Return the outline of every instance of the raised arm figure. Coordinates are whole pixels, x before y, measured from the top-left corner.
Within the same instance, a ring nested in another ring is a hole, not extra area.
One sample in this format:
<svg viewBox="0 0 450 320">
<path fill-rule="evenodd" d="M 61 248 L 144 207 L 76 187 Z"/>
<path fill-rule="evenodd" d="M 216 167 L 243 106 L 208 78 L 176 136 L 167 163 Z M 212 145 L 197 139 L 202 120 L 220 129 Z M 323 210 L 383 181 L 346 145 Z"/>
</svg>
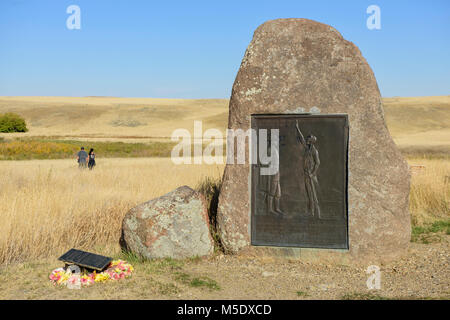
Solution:
<svg viewBox="0 0 450 320">
<path fill-rule="evenodd" d="M 298 120 L 296 122 L 296 129 L 298 133 L 299 140 L 303 147 L 302 150 L 304 177 L 305 190 L 306 190 L 308 202 L 308 209 L 311 216 L 316 217 L 320 219 L 321 214 L 317 194 L 318 188 L 319 186 L 317 176 L 318 171 L 320 164 L 319 153 L 315 145 L 318 139 L 313 135 L 309 135 L 305 138 L 302 133 L 299 127 Z"/>
<path fill-rule="evenodd" d="M 296 127 L 300 140 L 301 144 L 306 147 L 306 142 L 304 137 L 299 127 L 298 120 L 296 120 Z"/>
</svg>

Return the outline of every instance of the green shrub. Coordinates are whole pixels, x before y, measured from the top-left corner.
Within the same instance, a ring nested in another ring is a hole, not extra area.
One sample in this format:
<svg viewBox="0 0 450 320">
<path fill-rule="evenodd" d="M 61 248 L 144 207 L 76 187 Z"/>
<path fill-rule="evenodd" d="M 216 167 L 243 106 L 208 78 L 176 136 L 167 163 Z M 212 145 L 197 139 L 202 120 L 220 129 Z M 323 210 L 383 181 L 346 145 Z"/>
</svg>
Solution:
<svg viewBox="0 0 450 320">
<path fill-rule="evenodd" d="M 435 242 L 441 242 L 443 237 L 438 233 L 444 233 L 448 235 L 450 234 L 450 220 L 440 220 L 436 221 L 432 224 L 430 224 L 423 226 L 412 226 L 411 241 L 416 242 L 427 244 Z"/>
<path fill-rule="evenodd" d="M 19 115 L 12 113 L 7 113 L 3 114 L 0 114 L 0 132 L 4 133 L 19 132 L 26 132 L 28 131 L 25 120 Z"/>
</svg>

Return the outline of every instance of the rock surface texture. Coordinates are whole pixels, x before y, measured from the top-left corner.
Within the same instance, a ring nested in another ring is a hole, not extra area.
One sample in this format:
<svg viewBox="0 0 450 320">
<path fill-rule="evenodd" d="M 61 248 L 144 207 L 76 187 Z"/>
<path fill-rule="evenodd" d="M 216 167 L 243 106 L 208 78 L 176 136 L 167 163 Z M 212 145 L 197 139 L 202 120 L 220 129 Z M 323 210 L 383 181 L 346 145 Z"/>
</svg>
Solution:
<svg viewBox="0 0 450 320">
<path fill-rule="evenodd" d="M 167 194 L 139 205 L 128 212 L 123 220 L 121 245 L 128 250 L 146 258 L 183 258 L 208 255 L 212 253 L 214 248 L 213 240 L 210 235 L 206 201 L 202 195 L 187 186 L 183 186 Z"/>
<path fill-rule="evenodd" d="M 229 109 L 229 129 L 249 129 L 251 125 L 251 114 L 315 112 L 348 114 L 350 130 L 349 138 L 348 193 L 349 250 L 273 248 L 252 248 L 252 250 L 273 251 L 276 255 L 334 259 L 349 261 L 365 259 L 391 260 L 405 253 L 410 240 L 410 217 L 408 209 L 410 178 L 408 166 L 393 142 L 385 123 L 380 93 L 373 72 L 357 47 L 342 37 L 338 31 L 328 25 L 305 19 L 280 19 L 267 22 L 258 27 L 246 52 L 233 86 Z M 226 164 L 218 209 L 218 230 L 226 249 L 234 253 L 250 246 L 250 203 L 249 199 L 250 167 L 247 160 L 245 165 Z"/>
</svg>

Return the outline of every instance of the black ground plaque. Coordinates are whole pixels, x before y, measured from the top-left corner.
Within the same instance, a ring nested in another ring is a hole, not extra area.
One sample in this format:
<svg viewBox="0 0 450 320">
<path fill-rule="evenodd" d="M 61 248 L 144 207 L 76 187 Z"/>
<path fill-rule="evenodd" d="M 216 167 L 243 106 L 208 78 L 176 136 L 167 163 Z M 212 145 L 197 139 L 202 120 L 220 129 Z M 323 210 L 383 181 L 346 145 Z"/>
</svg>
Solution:
<svg viewBox="0 0 450 320">
<path fill-rule="evenodd" d="M 102 271 L 107 267 L 112 260 L 112 258 L 91 253 L 75 249 L 71 249 L 63 255 L 58 259 L 68 264 L 74 264 L 86 268 L 95 270 Z"/>
<path fill-rule="evenodd" d="M 258 163 L 252 165 L 251 210 L 251 245 L 348 249 L 347 186 L 348 122 L 347 114 L 325 115 L 297 114 L 268 114 L 266 115 L 252 115 L 252 129 L 266 129 L 270 138 L 270 129 L 279 129 L 279 170 L 277 174 L 269 175 L 261 175 L 261 169 L 265 166 L 258 156 Z M 268 148 L 268 155 L 272 151 Z"/>
</svg>

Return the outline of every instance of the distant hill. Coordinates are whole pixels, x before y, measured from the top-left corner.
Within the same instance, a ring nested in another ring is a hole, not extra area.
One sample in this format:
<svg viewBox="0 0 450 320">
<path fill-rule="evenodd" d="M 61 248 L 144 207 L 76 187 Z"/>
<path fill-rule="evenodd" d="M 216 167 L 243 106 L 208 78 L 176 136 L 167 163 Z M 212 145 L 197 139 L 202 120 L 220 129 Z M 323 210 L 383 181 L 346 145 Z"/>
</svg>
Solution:
<svg viewBox="0 0 450 320">
<path fill-rule="evenodd" d="M 125 140 L 164 139 L 169 137 L 176 128 L 185 128 L 193 132 L 193 120 L 203 120 L 203 131 L 210 128 L 226 129 L 228 118 L 228 99 L 168 99 L 101 97 L 0 97 L 0 113 L 15 112 L 26 118 L 29 129 L 29 133 L 9 135 L 6 137 L 26 137 L 44 136 L 89 139 Z M 402 150 L 407 153 L 427 152 L 432 153 L 450 153 L 450 96 L 438 96 L 440 97 L 387 98 L 383 99 L 386 121 L 393 138 Z"/>
<path fill-rule="evenodd" d="M 418 154 L 423 153 L 450 156 L 450 96 L 437 96 L 435 97 L 387 98 L 383 99 L 386 121 L 390 132 L 398 146 L 407 154 Z"/>
<path fill-rule="evenodd" d="M 201 100 L 169 99 L 135 98 L 97 97 L 0 97 L 0 113 L 8 111 L 15 112 L 26 118 L 30 130 L 26 136 L 49 136 L 92 137 L 109 137 L 114 139 L 148 137 L 170 137 L 175 128 L 185 128 L 193 130 L 193 120 L 202 120 L 205 128 L 215 127 L 220 128 L 226 128 L 228 100 L 224 99 L 213 100 L 209 99 Z"/>
</svg>

